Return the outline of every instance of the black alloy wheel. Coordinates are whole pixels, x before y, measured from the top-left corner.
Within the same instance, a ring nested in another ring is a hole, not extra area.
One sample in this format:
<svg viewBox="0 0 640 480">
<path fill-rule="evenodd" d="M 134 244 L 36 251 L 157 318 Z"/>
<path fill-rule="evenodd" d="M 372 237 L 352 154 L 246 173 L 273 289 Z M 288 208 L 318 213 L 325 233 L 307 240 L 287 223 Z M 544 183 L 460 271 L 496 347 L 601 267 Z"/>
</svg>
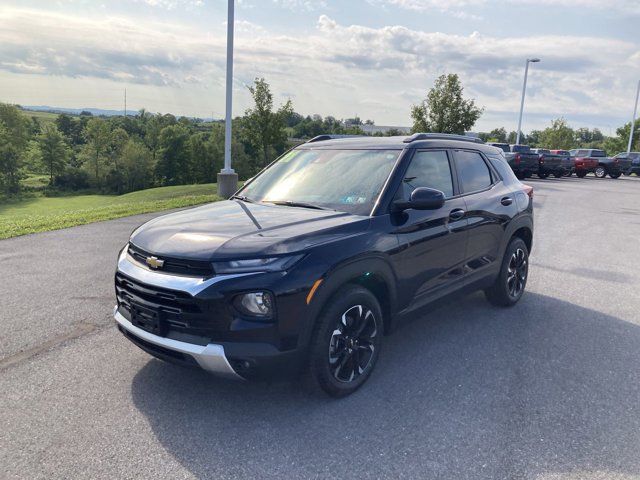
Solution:
<svg viewBox="0 0 640 480">
<path fill-rule="evenodd" d="M 313 385 L 333 397 L 344 397 L 356 391 L 368 378 L 372 372 L 379 356 L 384 331 L 383 314 L 377 298 L 368 290 L 358 285 L 349 285 L 342 287 L 327 300 L 315 326 L 310 346 L 309 368 Z"/>
<path fill-rule="evenodd" d="M 510 296 L 515 299 L 521 296 L 525 286 L 528 273 L 528 260 L 527 255 L 522 248 L 517 248 L 515 252 L 513 252 L 509 261 L 507 279 L 507 288 Z"/>
<path fill-rule="evenodd" d="M 343 313 L 332 334 L 329 347 L 329 368 L 334 378 L 341 382 L 351 382 L 365 373 L 370 366 L 375 352 L 375 338 L 379 333 L 378 323 L 371 309 L 362 305 L 354 305 Z"/>
<path fill-rule="evenodd" d="M 493 285 L 485 290 L 485 295 L 488 301 L 494 305 L 499 306 L 507 307 L 515 305 L 523 296 L 528 278 L 529 268 L 529 258 L 528 249 L 524 241 L 518 237 L 513 237 L 506 249 L 501 266 L 500 271 Z"/>
</svg>

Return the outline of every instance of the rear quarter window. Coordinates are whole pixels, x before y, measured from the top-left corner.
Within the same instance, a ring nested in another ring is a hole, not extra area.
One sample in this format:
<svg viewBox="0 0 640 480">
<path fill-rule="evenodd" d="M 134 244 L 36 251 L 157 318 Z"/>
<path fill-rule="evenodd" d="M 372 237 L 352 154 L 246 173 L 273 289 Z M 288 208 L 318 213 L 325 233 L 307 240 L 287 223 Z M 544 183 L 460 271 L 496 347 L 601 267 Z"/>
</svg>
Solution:
<svg viewBox="0 0 640 480">
<path fill-rule="evenodd" d="M 488 155 L 487 157 L 493 167 L 498 173 L 505 185 L 514 185 L 520 183 L 520 182 L 517 178 L 508 164 L 505 158 L 497 155 Z"/>
</svg>

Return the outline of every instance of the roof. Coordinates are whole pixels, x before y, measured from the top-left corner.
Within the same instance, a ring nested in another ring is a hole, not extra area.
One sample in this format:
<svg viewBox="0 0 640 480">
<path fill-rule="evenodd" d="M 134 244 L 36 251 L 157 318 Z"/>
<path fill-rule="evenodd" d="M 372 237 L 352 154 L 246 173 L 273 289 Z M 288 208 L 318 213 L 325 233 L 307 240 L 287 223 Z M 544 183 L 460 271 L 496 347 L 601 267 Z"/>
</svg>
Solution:
<svg viewBox="0 0 640 480">
<path fill-rule="evenodd" d="M 483 143 L 477 143 L 477 139 L 469 136 L 469 141 L 459 136 L 448 136 L 441 134 L 434 134 L 430 139 L 428 135 L 421 134 L 421 135 L 410 137 L 405 136 L 383 137 L 359 136 L 336 138 L 331 138 L 331 136 L 321 136 L 297 147 L 297 149 L 376 149 L 401 150 L 409 148 L 445 148 L 476 149 L 485 153 L 502 153 L 501 149 L 487 145 Z M 413 137 L 418 138 L 410 141 Z"/>
</svg>

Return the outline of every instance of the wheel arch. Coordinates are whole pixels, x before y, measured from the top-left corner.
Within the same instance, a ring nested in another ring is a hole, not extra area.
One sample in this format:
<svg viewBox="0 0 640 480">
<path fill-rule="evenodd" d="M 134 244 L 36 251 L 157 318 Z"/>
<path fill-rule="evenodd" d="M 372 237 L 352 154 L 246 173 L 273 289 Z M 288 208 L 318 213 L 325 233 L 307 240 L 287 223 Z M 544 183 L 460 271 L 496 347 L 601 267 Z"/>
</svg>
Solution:
<svg viewBox="0 0 640 480">
<path fill-rule="evenodd" d="M 342 288 L 347 285 L 358 285 L 370 291 L 377 298 L 383 313 L 383 319 L 385 334 L 390 333 L 395 326 L 394 319 L 397 305 L 396 276 L 388 261 L 380 256 L 368 257 L 347 262 L 334 268 L 326 274 L 311 301 L 312 313 L 315 322 L 329 300 Z"/>
</svg>

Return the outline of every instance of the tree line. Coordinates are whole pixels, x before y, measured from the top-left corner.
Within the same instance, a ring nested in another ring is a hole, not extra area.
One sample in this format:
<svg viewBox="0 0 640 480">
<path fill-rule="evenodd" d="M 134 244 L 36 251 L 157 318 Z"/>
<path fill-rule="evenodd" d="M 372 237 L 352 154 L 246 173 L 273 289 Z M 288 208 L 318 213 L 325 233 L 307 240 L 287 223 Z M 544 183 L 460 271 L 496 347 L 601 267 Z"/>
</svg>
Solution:
<svg viewBox="0 0 640 480">
<path fill-rule="evenodd" d="M 89 191 L 119 194 L 156 186 L 215 182 L 217 173 L 222 168 L 224 153 L 224 124 L 165 114 L 153 114 L 143 110 L 132 116 L 94 117 L 88 111 L 76 116 L 60 113 L 53 122 L 44 122 L 35 117 L 29 117 L 17 106 L 0 103 L 0 195 L 18 195 L 23 187 L 21 181 L 28 174 L 47 175 L 49 194 L 67 191 Z M 233 121 L 232 155 L 234 168 L 242 179 L 250 178 L 296 143 L 322 134 L 364 135 L 363 125 L 373 125 L 374 121 L 357 118 L 339 120 L 331 116 L 303 116 L 296 112 L 290 100 L 276 108 L 269 84 L 259 77 L 249 88 L 254 105 Z M 450 74 L 438 78 L 424 100 L 411 108 L 414 132 L 464 133 L 471 130 L 484 111 L 466 98 L 458 75 Z M 556 119 L 548 128 L 525 135 L 521 143 L 550 148 L 567 149 L 578 147 L 604 148 L 609 154 L 625 150 L 631 124 L 620 127 L 615 137 L 606 137 L 597 129 L 572 129 L 564 119 Z M 479 135 L 485 141 L 515 143 L 516 132 L 507 132 L 504 127 Z M 374 135 L 402 135 L 397 129 Z M 636 143 L 640 149 L 640 137 Z"/>
</svg>

